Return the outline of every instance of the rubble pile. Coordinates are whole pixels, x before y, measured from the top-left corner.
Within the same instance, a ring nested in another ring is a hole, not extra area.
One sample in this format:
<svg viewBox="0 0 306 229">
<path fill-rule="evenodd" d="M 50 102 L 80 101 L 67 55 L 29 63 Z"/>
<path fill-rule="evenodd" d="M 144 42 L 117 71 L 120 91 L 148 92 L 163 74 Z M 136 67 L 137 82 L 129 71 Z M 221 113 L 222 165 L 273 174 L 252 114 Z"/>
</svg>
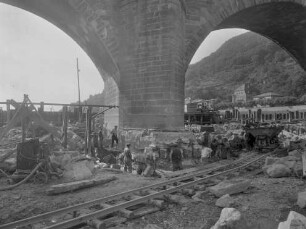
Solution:
<svg viewBox="0 0 306 229">
<path fill-rule="evenodd" d="M 54 167 L 59 171 L 56 172 L 64 173 L 64 177 L 68 179 L 76 180 L 83 179 L 83 177 L 88 177 L 92 175 L 92 170 L 93 164 L 86 162 L 87 158 L 84 162 L 79 162 L 85 159 L 83 153 L 85 143 L 83 139 L 73 132 L 68 130 L 68 145 L 66 150 L 62 145 L 61 139 L 48 134 L 39 138 L 39 142 L 43 143 L 47 143 L 51 151 L 50 159 Z M 14 128 L 9 131 L 4 137 L 1 142 L 0 159 L 0 169 L 10 174 L 15 172 L 17 163 L 17 151 L 16 144 L 20 142 L 22 137 L 21 128 Z M 28 137 L 26 140 L 30 140 Z M 64 171 L 70 171 L 65 173 Z M 82 172 L 75 172 L 80 171 Z"/>
</svg>

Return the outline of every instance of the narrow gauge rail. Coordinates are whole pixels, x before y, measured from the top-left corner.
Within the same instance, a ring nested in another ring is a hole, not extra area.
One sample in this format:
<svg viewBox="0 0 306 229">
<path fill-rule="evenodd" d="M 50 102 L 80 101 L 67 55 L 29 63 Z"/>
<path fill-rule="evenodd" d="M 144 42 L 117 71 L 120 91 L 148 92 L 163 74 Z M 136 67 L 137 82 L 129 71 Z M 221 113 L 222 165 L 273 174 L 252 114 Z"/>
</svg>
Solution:
<svg viewBox="0 0 306 229">
<path fill-rule="evenodd" d="M 3 225 L 0 225 L 0 229 L 14 229 L 22 226 L 33 225 L 36 223 L 49 220 L 55 216 L 75 212 L 82 209 L 97 205 L 101 205 L 104 209 L 99 210 L 71 219 L 49 226 L 46 226 L 45 229 L 65 229 L 84 223 L 90 220 L 105 216 L 113 212 L 123 211 L 127 208 L 138 204 L 145 203 L 155 198 L 160 198 L 168 194 L 174 193 L 178 191 L 204 182 L 204 181 L 218 176 L 227 174 L 246 167 L 265 158 L 272 153 L 269 153 L 259 156 L 255 154 L 235 161 L 227 165 L 223 165 L 212 169 L 204 170 L 180 177 L 175 178 L 165 181 L 140 188 L 102 198 L 97 199 L 83 203 L 49 212 Z M 132 200 L 122 202 L 123 198 L 134 197 Z M 145 191 L 149 192 L 148 195 L 142 196 L 138 194 Z M 122 201 L 118 204 L 107 204 L 113 201 Z"/>
</svg>

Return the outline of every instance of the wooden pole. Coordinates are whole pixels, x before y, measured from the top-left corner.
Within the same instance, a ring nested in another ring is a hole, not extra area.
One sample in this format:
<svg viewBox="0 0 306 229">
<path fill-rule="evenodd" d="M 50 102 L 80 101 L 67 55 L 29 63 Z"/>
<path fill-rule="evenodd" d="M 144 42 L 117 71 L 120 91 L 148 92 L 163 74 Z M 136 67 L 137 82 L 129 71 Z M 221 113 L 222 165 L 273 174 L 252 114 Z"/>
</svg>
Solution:
<svg viewBox="0 0 306 229">
<path fill-rule="evenodd" d="M 77 60 L 77 73 L 78 89 L 78 96 L 79 110 L 80 108 L 79 113 L 79 122 L 81 122 L 82 116 L 81 100 L 80 97 L 80 87 L 79 76 L 80 68 L 79 70 L 78 57 Z"/>
<path fill-rule="evenodd" d="M 87 121 L 88 131 L 87 129 L 88 135 L 87 135 L 88 137 L 88 152 L 91 153 L 91 149 L 93 146 L 91 144 L 91 134 L 92 130 L 91 123 L 91 114 L 92 108 L 88 107 L 87 110 L 87 115 L 86 119 L 87 117 Z"/>
<path fill-rule="evenodd" d="M 63 146 L 66 150 L 67 148 L 67 136 L 68 120 L 68 110 L 67 106 L 64 106 L 63 109 Z"/>
</svg>

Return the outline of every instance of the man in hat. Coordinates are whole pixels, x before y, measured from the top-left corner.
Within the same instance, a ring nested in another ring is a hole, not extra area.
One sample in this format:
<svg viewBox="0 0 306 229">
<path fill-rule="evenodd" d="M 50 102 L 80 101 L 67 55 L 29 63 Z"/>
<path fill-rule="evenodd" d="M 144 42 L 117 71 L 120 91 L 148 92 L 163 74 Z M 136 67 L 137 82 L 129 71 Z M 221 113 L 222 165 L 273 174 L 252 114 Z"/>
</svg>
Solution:
<svg viewBox="0 0 306 229">
<path fill-rule="evenodd" d="M 144 176 L 153 176 L 157 173 L 155 172 L 157 165 L 157 161 L 159 157 L 159 148 L 154 144 L 150 144 L 148 148 L 147 146 L 145 149 L 146 165 L 146 168 L 144 172 L 143 173 Z"/>
<path fill-rule="evenodd" d="M 130 143 L 127 143 L 123 153 L 124 170 L 126 172 L 132 173 L 132 154 L 130 150 Z"/>
<path fill-rule="evenodd" d="M 112 141 L 111 146 L 113 149 L 114 143 L 115 141 L 117 146 L 118 144 L 118 134 L 117 136 L 118 132 L 117 126 L 115 126 L 113 130 L 111 132 L 111 137 Z"/>
<path fill-rule="evenodd" d="M 180 147 L 181 143 L 182 142 L 178 140 L 176 144 L 175 144 L 171 147 L 170 156 L 170 160 L 172 164 L 172 167 L 173 171 L 182 170 L 183 168 L 182 164 L 183 156 L 183 151 Z"/>
</svg>

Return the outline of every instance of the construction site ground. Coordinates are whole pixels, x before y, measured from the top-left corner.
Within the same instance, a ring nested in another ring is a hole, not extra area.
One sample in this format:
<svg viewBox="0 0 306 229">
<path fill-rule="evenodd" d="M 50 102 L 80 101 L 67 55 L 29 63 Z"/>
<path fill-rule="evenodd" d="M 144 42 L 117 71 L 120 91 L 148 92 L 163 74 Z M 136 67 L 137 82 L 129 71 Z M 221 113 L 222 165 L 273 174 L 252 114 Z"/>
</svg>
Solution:
<svg viewBox="0 0 306 229">
<path fill-rule="evenodd" d="M 22 185 L 12 190 L 0 192 L 0 224 L 14 221 L 79 203 L 111 195 L 162 181 L 167 178 L 146 178 L 138 175 L 97 170 L 95 177 L 100 178 L 116 176 L 117 180 L 111 182 L 106 184 L 69 193 L 52 196 L 47 196 L 45 192 L 50 185 L 61 183 L 64 181 L 55 179 L 47 184 L 49 185 L 28 183 Z M 285 178 L 269 178 L 262 173 L 258 173 L 260 168 L 251 171 L 243 170 L 232 175 L 213 180 L 216 184 L 223 179 L 230 179 L 234 177 L 244 177 L 252 180 L 252 186 L 245 193 L 241 193 L 233 196 L 236 201 L 236 207 L 248 220 L 256 225 L 255 229 L 276 229 L 279 222 L 285 220 L 290 210 L 306 214 L 306 210 L 300 209 L 296 205 L 297 193 L 305 190 L 306 186 L 305 181 L 298 178 L 291 177 Z M 149 224 L 154 224 L 162 228 L 196 228 L 209 229 L 218 219 L 222 209 L 214 205 L 217 199 L 206 190 L 202 202 L 196 202 L 191 199 L 188 203 L 183 205 L 171 204 L 165 210 L 136 219 L 115 228 L 144 228 Z M 199 166 L 201 169 L 224 164 L 224 163 L 230 163 L 225 160 L 204 166 Z M 190 169 L 171 174 L 175 176 L 186 173 L 196 169 Z M 6 186 L 6 178 L 0 178 L 0 186 Z M 55 222 L 60 219 L 54 219 Z"/>
</svg>

